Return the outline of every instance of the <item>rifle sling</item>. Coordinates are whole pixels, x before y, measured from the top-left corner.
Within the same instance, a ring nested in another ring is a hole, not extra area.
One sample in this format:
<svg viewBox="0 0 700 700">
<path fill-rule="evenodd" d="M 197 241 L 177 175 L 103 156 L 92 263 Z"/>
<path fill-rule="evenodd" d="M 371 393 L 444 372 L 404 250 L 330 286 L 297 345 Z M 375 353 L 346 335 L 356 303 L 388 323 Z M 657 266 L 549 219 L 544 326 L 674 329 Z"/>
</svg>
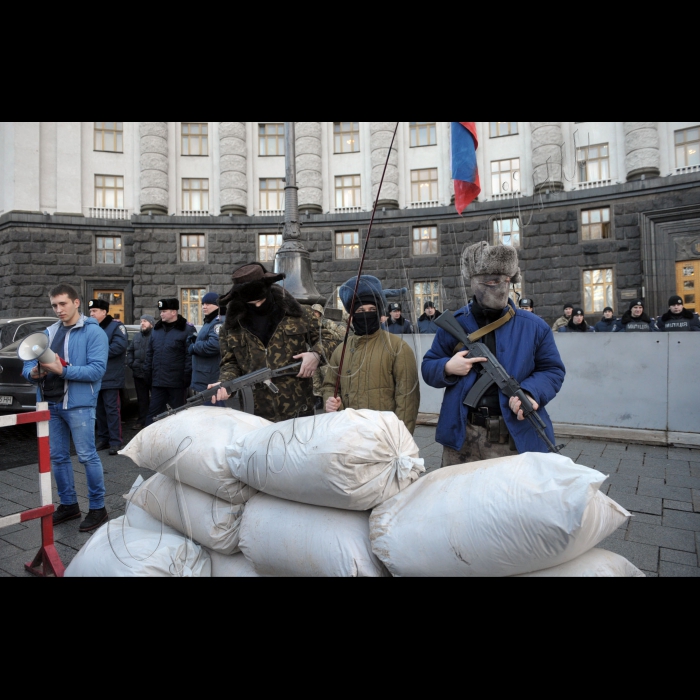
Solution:
<svg viewBox="0 0 700 700">
<path fill-rule="evenodd" d="M 516 315 L 512 307 L 508 306 L 506 314 L 494 322 L 469 335 L 470 344 L 476 342 L 485 336 L 503 326 L 511 320 Z M 465 348 L 464 343 L 460 342 L 453 351 L 453 355 Z"/>
</svg>

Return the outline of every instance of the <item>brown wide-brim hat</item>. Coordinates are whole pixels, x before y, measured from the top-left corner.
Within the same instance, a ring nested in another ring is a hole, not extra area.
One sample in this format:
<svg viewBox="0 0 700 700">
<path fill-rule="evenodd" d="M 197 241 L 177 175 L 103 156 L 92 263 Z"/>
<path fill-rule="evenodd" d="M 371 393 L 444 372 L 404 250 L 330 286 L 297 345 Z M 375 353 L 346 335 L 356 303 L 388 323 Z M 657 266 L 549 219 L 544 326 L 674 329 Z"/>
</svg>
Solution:
<svg viewBox="0 0 700 700">
<path fill-rule="evenodd" d="M 286 275 L 282 273 L 269 272 L 261 263 L 253 263 L 244 266 L 234 271 L 231 278 L 234 286 L 234 290 L 239 287 L 249 284 L 258 282 L 263 282 L 270 285 L 285 279 Z"/>
</svg>

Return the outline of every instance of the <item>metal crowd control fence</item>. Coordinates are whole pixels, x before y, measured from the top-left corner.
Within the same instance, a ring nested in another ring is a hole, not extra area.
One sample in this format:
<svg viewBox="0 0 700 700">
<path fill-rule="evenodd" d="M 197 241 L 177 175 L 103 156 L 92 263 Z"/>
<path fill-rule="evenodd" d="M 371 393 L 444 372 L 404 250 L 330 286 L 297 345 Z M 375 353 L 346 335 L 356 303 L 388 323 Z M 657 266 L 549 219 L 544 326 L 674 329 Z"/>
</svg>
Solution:
<svg viewBox="0 0 700 700">
<path fill-rule="evenodd" d="M 5 427 L 35 423 L 37 427 L 41 505 L 37 508 L 0 518 L 0 529 L 41 518 L 42 546 L 32 562 L 25 564 L 25 568 L 34 575 L 62 577 L 65 569 L 54 544 L 53 519 L 54 508 L 52 496 L 50 451 L 49 444 L 49 426 L 50 414 L 47 403 L 38 403 L 36 412 L 4 416 L 0 417 L 0 428 Z"/>
</svg>

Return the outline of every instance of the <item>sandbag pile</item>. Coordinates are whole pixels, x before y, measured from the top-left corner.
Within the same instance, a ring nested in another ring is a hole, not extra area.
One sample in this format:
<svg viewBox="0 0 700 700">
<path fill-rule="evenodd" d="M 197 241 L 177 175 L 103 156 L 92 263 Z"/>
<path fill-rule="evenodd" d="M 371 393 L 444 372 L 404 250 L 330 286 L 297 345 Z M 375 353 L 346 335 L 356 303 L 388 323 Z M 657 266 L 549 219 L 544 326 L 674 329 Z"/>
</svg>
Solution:
<svg viewBox="0 0 700 700">
<path fill-rule="evenodd" d="M 374 509 L 369 523 L 373 550 L 394 576 L 502 577 L 541 572 L 542 576 L 580 575 L 586 563 L 556 572 L 555 568 L 575 561 L 589 552 L 624 523 L 630 514 L 598 490 L 607 477 L 595 470 L 575 464 L 569 458 L 551 454 L 528 453 L 521 455 L 446 468 L 430 474 L 413 486 Z M 615 571 L 637 572 L 628 562 L 630 569 L 618 567 Z"/>
</svg>

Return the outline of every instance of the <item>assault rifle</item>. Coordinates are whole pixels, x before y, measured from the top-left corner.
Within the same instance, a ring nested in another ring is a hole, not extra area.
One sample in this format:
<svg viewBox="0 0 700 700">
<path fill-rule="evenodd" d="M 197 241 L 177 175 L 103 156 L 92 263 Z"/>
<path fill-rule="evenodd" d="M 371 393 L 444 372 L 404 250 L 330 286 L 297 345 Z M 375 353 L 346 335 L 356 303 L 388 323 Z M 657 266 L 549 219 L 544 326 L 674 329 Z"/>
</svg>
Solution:
<svg viewBox="0 0 700 700">
<path fill-rule="evenodd" d="M 260 384 L 266 384 L 274 394 L 278 394 L 279 390 L 271 380 L 275 378 L 285 376 L 292 376 L 298 373 L 302 363 L 298 363 L 277 369 L 264 368 L 231 381 L 223 382 L 215 387 L 194 395 L 188 399 L 185 405 L 179 408 L 173 409 L 168 406 L 168 411 L 155 417 L 154 422 L 163 419 L 194 407 L 203 405 L 210 402 L 212 398 L 216 396 L 219 390 L 223 388 L 231 395 L 241 392 L 243 412 L 253 414 L 254 409 L 253 387 Z"/>
<path fill-rule="evenodd" d="M 436 325 L 446 331 L 456 339 L 462 342 L 471 357 L 484 357 L 489 361 L 484 364 L 474 365 L 480 368 L 479 378 L 463 403 L 473 410 L 477 410 L 478 403 L 488 389 L 495 383 L 502 392 L 509 398 L 514 396 L 520 399 L 524 418 L 528 420 L 552 453 L 558 454 L 564 446 L 556 446 L 551 442 L 546 433 L 546 426 L 542 419 L 536 412 L 532 403 L 515 379 L 511 377 L 484 343 L 471 342 L 467 333 L 455 318 L 450 311 L 446 311 L 433 321 Z"/>
</svg>

